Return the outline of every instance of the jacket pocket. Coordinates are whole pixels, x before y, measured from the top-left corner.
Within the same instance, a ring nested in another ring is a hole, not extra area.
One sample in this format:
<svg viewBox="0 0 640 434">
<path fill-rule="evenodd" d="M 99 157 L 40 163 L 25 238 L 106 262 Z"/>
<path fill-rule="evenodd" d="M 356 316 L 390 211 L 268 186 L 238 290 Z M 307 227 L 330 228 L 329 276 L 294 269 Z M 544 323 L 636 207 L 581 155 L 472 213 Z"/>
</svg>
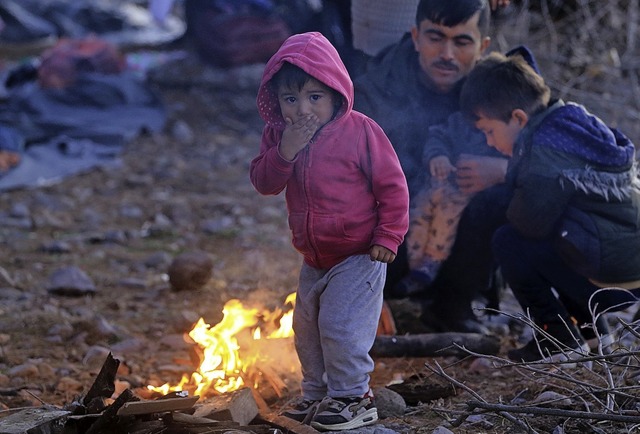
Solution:
<svg viewBox="0 0 640 434">
<path fill-rule="evenodd" d="M 345 251 L 352 242 L 347 236 L 344 229 L 343 219 L 339 216 L 329 215 L 314 215 L 312 219 L 312 225 L 311 230 L 314 237 L 314 242 L 318 250 L 323 254 Z"/>
<path fill-rule="evenodd" d="M 556 247 L 560 255 L 569 266 L 581 275 L 589 277 L 595 277 L 600 274 L 601 264 L 601 243 L 599 231 L 593 219 L 586 213 L 574 207 L 569 207 L 562 217 L 558 227 L 556 241 Z"/>
<path fill-rule="evenodd" d="M 308 241 L 306 220 L 308 215 L 305 213 L 291 213 L 289 216 L 288 221 L 292 236 L 292 243 L 295 249 L 304 254 L 309 251 L 310 247 Z"/>
</svg>

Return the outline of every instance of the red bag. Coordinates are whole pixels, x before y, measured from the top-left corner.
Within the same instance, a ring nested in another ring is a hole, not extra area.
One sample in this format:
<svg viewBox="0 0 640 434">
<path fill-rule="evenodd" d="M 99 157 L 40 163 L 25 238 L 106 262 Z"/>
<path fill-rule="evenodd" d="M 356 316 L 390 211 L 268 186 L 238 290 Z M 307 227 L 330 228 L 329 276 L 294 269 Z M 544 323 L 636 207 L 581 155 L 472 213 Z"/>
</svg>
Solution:
<svg viewBox="0 0 640 434">
<path fill-rule="evenodd" d="M 116 74 L 122 72 L 126 66 L 126 59 L 113 44 L 95 37 L 89 37 L 84 39 L 76 39 L 62 38 L 51 48 L 45 51 L 41 57 L 41 62 L 38 68 L 38 81 L 43 88 L 62 88 L 72 85 L 80 72 L 99 72 L 107 74 Z"/>
<path fill-rule="evenodd" d="M 191 34 L 194 39 L 194 44 L 199 53 L 204 60 L 215 65 L 225 67 L 254 63 L 265 62 L 276 52 L 287 37 L 291 35 L 289 28 L 283 19 L 276 15 L 264 15 L 222 13 L 214 8 L 205 8 L 194 18 Z"/>
</svg>

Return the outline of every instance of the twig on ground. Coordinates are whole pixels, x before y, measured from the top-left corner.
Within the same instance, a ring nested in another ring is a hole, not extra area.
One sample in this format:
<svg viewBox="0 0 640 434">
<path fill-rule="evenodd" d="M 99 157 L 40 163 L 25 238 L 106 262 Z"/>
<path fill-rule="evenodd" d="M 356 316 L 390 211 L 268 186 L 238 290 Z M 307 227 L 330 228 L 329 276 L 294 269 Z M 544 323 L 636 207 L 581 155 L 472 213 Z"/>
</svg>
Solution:
<svg viewBox="0 0 640 434">
<path fill-rule="evenodd" d="M 425 363 L 425 367 L 460 388 L 465 390 L 477 399 L 484 401 L 482 397 L 473 390 L 462 383 L 456 380 L 445 372 L 437 362 L 435 362 L 436 368 L 432 367 L 427 363 Z M 537 434 L 527 423 L 513 416 L 506 412 L 499 412 L 498 415 L 524 429 L 531 434 Z M 473 411 L 461 415 L 454 421 L 450 424 L 455 427 L 461 425 L 467 417 L 473 413 Z"/>
<path fill-rule="evenodd" d="M 624 409 L 635 409 L 640 396 L 640 386 L 628 383 L 628 375 L 631 370 L 640 371 L 638 360 L 640 353 L 637 348 L 625 348 L 621 347 L 607 354 L 599 344 L 598 354 L 579 355 L 566 362 L 537 361 L 533 362 L 514 362 L 499 356 L 475 353 L 460 345 L 453 343 L 463 352 L 472 357 L 480 357 L 488 359 L 498 368 L 515 368 L 517 373 L 532 375 L 525 377 L 547 389 L 558 389 L 564 396 L 537 403 L 535 406 L 495 404 L 488 401 L 466 385 L 448 375 L 440 365 L 424 364 L 427 369 L 445 379 L 457 387 L 466 391 L 474 398 L 468 402 L 468 411 L 458 413 L 458 417 L 449 423 L 453 426 L 460 426 L 471 414 L 486 414 L 488 410 L 531 433 L 535 432 L 527 419 L 522 417 L 516 417 L 513 413 L 543 416 L 550 416 L 591 420 L 603 422 L 640 424 L 640 416 L 637 412 L 627 413 Z M 555 341 L 554 337 L 547 334 L 536 325 L 530 317 L 520 314 L 513 314 L 487 309 L 488 310 L 515 319 L 536 330 L 536 334 L 543 335 L 547 340 Z M 559 402 L 567 396 L 579 400 L 586 410 L 569 410 L 543 406 Z M 632 336 L 640 338 L 637 323 L 629 324 L 618 318 L 623 329 L 629 332 Z M 563 347 L 558 341 L 554 342 L 560 352 Z M 597 339 L 602 338 L 593 325 Z M 595 323 L 597 310 L 594 306 L 593 313 Z M 568 363 L 576 369 L 567 369 Z M 595 412 L 591 409 L 603 409 Z"/>
<path fill-rule="evenodd" d="M 565 417 L 596 420 L 601 421 L 610 421 L 630 423 L 640 423 L 640 416 L 636 415 L 624 415 L 612 413 L 608 414 L 571 410 L 567 410 L 534 406 L 519 406 L 499 404 L 492 404 L 482 401 L 478 401 L 472 400 L 467 403 L 471 409 L 479 408 L 499 412 L 524 413 L 539 415 L 561 416 Z"/>
</svg>

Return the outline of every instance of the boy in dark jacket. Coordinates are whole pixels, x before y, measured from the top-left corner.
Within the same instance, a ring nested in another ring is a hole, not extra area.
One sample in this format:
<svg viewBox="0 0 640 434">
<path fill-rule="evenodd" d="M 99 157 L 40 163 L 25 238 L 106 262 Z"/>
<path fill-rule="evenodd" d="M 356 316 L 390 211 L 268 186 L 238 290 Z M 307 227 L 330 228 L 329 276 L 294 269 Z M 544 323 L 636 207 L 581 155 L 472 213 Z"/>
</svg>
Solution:
<svg viewBox="0 0 640 434">
<path fill-rule="evenodd" d="M 637 174 L 634 145 L 622 133 L 610 128 L 580 105 L 560 101 L 550 102 L 550 91 L 543 79 L 520 57 L 507 58 L 495 52 L 476 66 L 469 76 L 461 93 L 461 109 L 475 120 L 475 126 L 484 132 L 488 143 L 510 158 L 507 178 L 514 191 L 507 212 L 508 224 L 500 228 L 494 236 L 492 246 L 504 276 L 525 312 L 530 315 L 537 325 L 535 338 L 522 348 L 510 351 L 508 355 L 513 360 L 526 362 L 549 358 L 554 361 L 571 354 L 567 350 L 588 351 L 583 334 L 593 334 L 584 325 L 593 325 L 602 313 L 627 308 L 640 294 L 640 185 Z"/>
<path fill-rule="evenodd" d="M 353 110 L 353 84 L 335 48 L 319 32 L 292 35 L 266 65 L 257 99 L 259 113 L 266 122 L 259 154 L 251 163 L 250 174 L 253 185 L 261 194 L 278 194 L 285 189 L 293 245 L 304 257 L 297 292 L 293 322 L 296 349 L 302 366 L 302 400 L 283 414 L 299 421 L 310 422 L 313 427 L 324 430 L 344 430 L 372 424 L 378 419 L 369 384 L 369 377 L 374 365 L 369 353 L 375 338 L 383 301 L 383 290 L 387 263 L 392 262 L 408 228 L 408 187 L 397 156 L 385 133 L 373 120 Z"/>
</svg>

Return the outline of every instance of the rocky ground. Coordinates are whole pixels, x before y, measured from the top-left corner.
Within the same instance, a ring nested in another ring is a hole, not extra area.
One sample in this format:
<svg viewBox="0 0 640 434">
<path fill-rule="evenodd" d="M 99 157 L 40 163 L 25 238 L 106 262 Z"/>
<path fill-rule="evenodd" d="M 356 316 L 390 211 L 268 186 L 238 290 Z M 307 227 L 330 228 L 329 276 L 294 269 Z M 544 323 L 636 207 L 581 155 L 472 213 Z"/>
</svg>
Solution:
<svg viewBox="0 0 640 434">
<path fill-rule="evenodd" d="M 182 337 L 201 316 L 211 325 L 221 321 L 223 305 L 231 298 L 272 311 L 283 306 L 286 295 L 294 290 L 300 259 L 290 245 L 283 197 L 262 197 L 254 191 L 248 180 L 248 163 L 257 152 L 262 124 L 254 105 L 261 65 L 223 70 L 205 66 L 192 55 L 153 74 L 151 82 L 166 104 L 169 119 L 163 133 L 144 136 L 127 145 L 119 167 L 91 171 L 43 188 L 5 192 L 0 195 L 0 418 L 18 408 L 46 404 L 63 406 L 87 391 L 109 351 L 122 362 L 117 385 L 144 394 L 146 385 L 175 384 L 183 374 L 194 371 L 193 348 Z M 607 391 L 627 387 L 627 396 L 616 396 L 617 408 L 635 409 L 637 369 L 626 365 L 619 371 L 598 359 L 593 370 L 581 366 L 569 372 L 558 369 L 503 366 L 502 352 L 515 344 L 518 330 L 497 326 L 503 346 L 498 357 L 377 358 L 373 380 L 376 388 L 404 381 L 423 385 L 441 381 L 453 386 L 455 395 L 426 402 L 410 402 L 404 415 L 383 419 L 378 427 L 404 433 L 428 433 L 445 426 L 457 433 L 485 433 L 524 432 L 524 419 L 538 432 L 629 432 L 634 425 L 569 417 L 561 411 L 579 410 L 605 413 Z M 169 266 L 180 254 L 194 252 L 205 255 L 212 260 L 212 276 L 198 289 L 175 291 L 168 279 Z M 547 416 L 521 415 L 499 407 L 474 414 L 459 426 L 451 425 L 472 400 L 498 405 L 542 405 L 560 412 Z M 55 291 L 55 272 L 73 267 L 86 279 L 78 291 Z M 417 332 L 412 303 L 396 302 L 392 304 L 401 332 Z M 283 396 L 266 400 L 274 411 L 296 393 L 296 382 L 290 381 Z M 630 321 L 633 311 L 621 316 Z"/>
</svg>

